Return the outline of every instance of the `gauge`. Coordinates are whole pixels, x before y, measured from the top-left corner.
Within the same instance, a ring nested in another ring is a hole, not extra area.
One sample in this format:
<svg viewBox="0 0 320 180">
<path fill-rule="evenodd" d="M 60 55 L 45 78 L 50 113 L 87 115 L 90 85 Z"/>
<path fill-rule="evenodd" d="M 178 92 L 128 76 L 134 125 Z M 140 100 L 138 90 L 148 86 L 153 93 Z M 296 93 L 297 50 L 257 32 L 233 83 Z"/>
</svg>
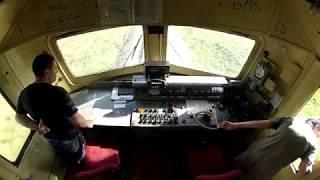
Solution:
<svg viewBox="0 0 320 180">
<path fill-rule="evenodd" d="M 255 76 L 260 79 L 262 79 L 266 74 L 266 68 L 264 63 L 258 63 L 255 71 Z"/>
</svg>

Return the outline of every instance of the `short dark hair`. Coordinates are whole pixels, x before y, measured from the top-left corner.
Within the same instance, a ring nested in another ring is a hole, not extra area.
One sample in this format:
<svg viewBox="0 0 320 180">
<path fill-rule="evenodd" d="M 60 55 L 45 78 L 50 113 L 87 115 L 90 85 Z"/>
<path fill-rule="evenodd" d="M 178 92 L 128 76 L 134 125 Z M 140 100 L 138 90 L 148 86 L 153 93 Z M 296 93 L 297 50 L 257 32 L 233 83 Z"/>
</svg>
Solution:
<svg viewBox="0 0 320 180">
<path fill-rule="evenodd" d="M 46 53 L 43 53 L 39 55 L 35 57 L 35 58 L 32 65 L 32 69 L 36 77 L 42 77 L 44 74 L 45 70 L 51 68 L 54 62 L 54 57 Z"/>
<path fill-rule="evenodd" d="M 316 118 L 310 118 L 305 121 L 305 122 L 311 126 L 313 130 L 314 129 L 319 129 L 320 125 L 320 119 Z"/>
</svg>

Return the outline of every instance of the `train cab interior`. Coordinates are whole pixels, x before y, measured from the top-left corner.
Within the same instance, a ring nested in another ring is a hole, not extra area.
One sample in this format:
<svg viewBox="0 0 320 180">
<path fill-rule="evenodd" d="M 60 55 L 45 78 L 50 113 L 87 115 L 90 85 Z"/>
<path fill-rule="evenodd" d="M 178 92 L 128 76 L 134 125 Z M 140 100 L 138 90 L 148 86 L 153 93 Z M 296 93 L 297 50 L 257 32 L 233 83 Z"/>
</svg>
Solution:
<svg viewBox="0 0 320 180">
<path fill-rule="evenodd" d="M 160 180 L 183 179 L 188 180 L 205 178 L 228 179 L 238 176 L 241 171 L 233 169 L 231 165 L 232 159 L 245 150 L 257 138 L 268 132 L 263 130 L 245 129 L 230 131 L 219 129 L 219 124 L 224 121 L 238 122 L 288 116 L 294 117 L 295 121 L 313 117 L 320 118 L 320 0 L 111 0 L 0 0 L 0 180 L 125 179 L 140 180 Z M 20 92 L 36 80 L 32 71 L 32 63 L 35 57 L 45 52 L 53 56 L 57 67 L 57 79 L 54 84 L 67 90 L 80 113 L 94 124 L 92 128 L 81 129 L 86 141 L 86 154 L 90 156 L 86 168 L 69 167 L 47 142 L 43 136 L 20 125 L 14 119 L 16 107 Z M 320 178 L 320 162 L 313 165 L 313 172 L 303 177 L 298 176 L 297 162 L 293 162 L 282 169 L 272 179 L 277 180 L 298 179 L 315 180 Z"/>
</svg>

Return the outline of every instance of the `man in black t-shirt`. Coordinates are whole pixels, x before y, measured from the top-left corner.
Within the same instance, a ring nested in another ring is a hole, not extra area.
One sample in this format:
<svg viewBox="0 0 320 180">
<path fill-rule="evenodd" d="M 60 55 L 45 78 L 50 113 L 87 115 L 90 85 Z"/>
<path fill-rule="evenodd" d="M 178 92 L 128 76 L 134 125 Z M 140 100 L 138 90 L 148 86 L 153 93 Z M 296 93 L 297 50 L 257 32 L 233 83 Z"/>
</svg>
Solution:
<svg viewBox="0 0 320 180">
<path fill-rule="evenodd" d="M 53 56 L 44 53 L 37 56 L 33 62 L 32 68 L 36 78 L 35 82 L 31 84 L 22 91 L 19 97 L 16 112 L 16 120 L 21 124 L 26 127 L 36 131 L 47 139 L 48 143 L 70 163 L 80 163 L 84 156 L 84 147 L 85 141 L 78 128 L 84 128 L 91 127 L 90 123 L 79 113 L 66 90 L 61 87 L 51 85 L 56 79 L 56 65 Z"/>
</svg>

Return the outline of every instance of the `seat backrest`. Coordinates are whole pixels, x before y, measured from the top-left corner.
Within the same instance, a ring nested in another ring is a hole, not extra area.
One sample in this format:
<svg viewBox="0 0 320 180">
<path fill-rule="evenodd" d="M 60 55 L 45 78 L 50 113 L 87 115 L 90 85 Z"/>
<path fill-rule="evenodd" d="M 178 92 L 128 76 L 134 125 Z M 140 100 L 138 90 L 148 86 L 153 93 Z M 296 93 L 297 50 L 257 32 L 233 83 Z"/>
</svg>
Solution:
<svg viewBox="0 0 320 180">
<path fill-rule="evenodd" d="M 201 175 L 211 175 L 223 173 L 228 170 L 227 169 L 228 164 L 226 161 L 224 154 L 221 149 L 217 146 L 213 145 L 211 145 L 207 147 L 201 147 L 190 150 L 189 149 L 188 156 L 188 164 L 189 174 L 193 177 L 195 177 Z"/>
<path fill-rule="evenodd" d="M 236 179 L 236 178 L 241 176 L 241 174 L 242 174 L 240 170 L 231 170 L 233 171 L 229 171 L 225 173 L 216 175 L 207 175 L 197 176 L 195 180 L 232 180 Z"/>
</svg>

